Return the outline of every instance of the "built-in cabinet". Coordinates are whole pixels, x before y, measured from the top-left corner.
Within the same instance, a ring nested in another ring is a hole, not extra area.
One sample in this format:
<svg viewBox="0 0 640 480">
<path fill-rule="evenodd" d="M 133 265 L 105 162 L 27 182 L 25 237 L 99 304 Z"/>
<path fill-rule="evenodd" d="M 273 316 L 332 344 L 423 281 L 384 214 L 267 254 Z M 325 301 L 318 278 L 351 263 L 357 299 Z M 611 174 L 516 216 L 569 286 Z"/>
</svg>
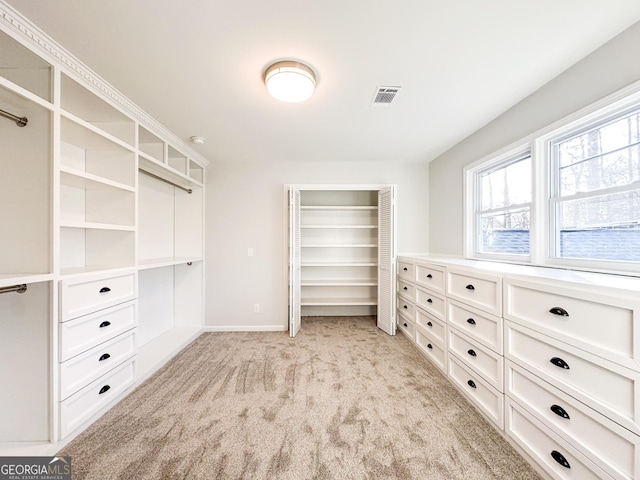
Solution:
<svg viewBox="0 0 640 480">
<path fill-rule="evenodd" d="M 450 380 L 496 428 L 550 478 L 610 478 L 631 480 L 640 476 L 640 361 L 638 357 L 640 334 L 640 280 L 636 278 L 519 266 L 499 265 L 453 259 L 416 256 L 398 258 L 398 314 L 400 329 Z"/>
<path fill-rule="evenodd" d="M 290 220 L 289 235 L 289 279 L 290 333 L 294 337 L 300 327 L 300 318 L 307 316 L 329 316 L 376 315 L 381 328 L 389 333 L 395 333 L 394 296 L 395 233 L 394 214 L 394 186 L 352 186 L 306 185 L 308 186 L 288 186 Z"/>
<path fill-rule="evenodd" d="M 0 379 L 4 394 L 0 396 L 0 453 L 28 454 L 55 451 L 56 443 L 78 433 L 203 331 L 203 265 L 204 171 L 207 161 L 113 89 L 9 7 L 0 2 L 0 136 L 3 152 L 0 158 L 0 199 L 3 205 L 0 216 L 4 229 L 0 242 Z"/>
</svg>

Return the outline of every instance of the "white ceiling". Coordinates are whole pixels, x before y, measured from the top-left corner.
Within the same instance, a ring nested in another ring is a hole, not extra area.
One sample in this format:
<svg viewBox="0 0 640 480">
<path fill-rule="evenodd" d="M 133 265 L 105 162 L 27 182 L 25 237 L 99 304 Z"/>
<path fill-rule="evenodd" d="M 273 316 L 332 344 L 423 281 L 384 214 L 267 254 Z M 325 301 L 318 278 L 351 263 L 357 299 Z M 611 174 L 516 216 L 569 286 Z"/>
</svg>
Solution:
<svg viewBox="0 0 640 480">
<path fill-rule="evenodd" d="M 120 91 L 180 137 L 203 136 L 208 142 L 195 148 L 211 161 L 361 161 L 428 162 L 512 106 L 640 18 L 640 0 L 271 0 L 7 0 L 14 7 Z M 283 104 L 269 97 L 262 81 L 263 71 L 274 61 L 288 59 L 304 61 L 318 73 L 317 93 L 304 104 Z M 371 108 L 370 103 L 377 85 L 398 85 L 403 87 L 391 108 Z"/>
</svg>

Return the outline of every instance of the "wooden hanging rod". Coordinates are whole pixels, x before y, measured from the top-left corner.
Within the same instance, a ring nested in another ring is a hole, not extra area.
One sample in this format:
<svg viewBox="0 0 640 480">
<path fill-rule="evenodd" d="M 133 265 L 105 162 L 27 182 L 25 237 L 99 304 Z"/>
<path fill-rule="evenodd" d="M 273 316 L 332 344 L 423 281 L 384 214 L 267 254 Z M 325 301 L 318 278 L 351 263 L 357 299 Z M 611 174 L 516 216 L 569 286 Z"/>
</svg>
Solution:
<svg viewBox="0 0 640 480">
<path fill-rule="evenodd" d="M 0 287 L 0 294 L 5 293 L 17 292 L 18 293 L 25 293 L 27 290 L 27 285 L 25 284 L 22 284 L 18 285 L 4 287 Z"/>
<path fill-rule="evenodd" d="M 3 110 L 0 110 L 0 115 L 4 117 L 14 121 L 15 122 L 17 126 L 22 127 L 26 126 L 28 122 L 28 121 L 27 117 L 20 117 Z"/>
<path fill-rule="evenodd" d="M 174 186 L 183 190 L 190 194 L 192 193 L 192 189 L 184 187 L 152 173 L 141 168 L 137 169 L 142 173 Z"/>
</svg>

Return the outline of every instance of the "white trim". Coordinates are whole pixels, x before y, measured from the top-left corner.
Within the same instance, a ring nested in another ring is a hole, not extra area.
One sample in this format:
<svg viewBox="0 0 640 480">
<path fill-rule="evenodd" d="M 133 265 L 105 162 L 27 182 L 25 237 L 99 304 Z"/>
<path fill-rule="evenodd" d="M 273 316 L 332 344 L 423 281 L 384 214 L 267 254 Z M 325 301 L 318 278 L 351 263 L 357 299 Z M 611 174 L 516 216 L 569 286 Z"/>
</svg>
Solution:
<svg viewBox="0 0 640 480">
<path fill-rule="evenodd" d="M 527 156 L 531 156 L 532 172 L 532 182 L 534 177 L 533 163 L 534 163 L 532 142 L 521 142 L 514 143 L 493 154 L 484 157 L 464 167 L 463 171 L 464 217 L 463 233 L 464 237 L 464 257 L 469 258 L 483 260 L 503 261 L 527 264 L 531 263 L 531 248 L 529 255 L 521 255 L 477 252 L 475 247 L 478 241 L 477 215 L 476 206 L 479 201 L 479 189 L 476 182 L 479 173 L 491 171 L 494 167 L 502 167 L 509 164 L 510 160 L 515 161 L 523 159 Z M 522 206 L 529 206 L 530 216 L 534 206 L 533 201 L 534 194 L 532 189 L 532 200 L 525 204 L 518 204 Z M 508 210 L 519 207 L 517 205 L 511 205 L 500 210 Z M 530 227 L 530 239 L 533 234 Z"/>
</svg>

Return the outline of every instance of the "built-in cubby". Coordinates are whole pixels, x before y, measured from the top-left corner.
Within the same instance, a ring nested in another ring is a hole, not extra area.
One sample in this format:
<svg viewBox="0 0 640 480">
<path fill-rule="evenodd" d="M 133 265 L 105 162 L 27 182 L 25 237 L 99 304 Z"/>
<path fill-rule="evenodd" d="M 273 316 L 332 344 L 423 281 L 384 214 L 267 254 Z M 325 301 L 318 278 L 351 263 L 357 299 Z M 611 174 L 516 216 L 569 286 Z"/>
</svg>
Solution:
<svg viewBox="0 0 640 480">
<path fill-rule="evenodd" d="M 52 80 L 52 65 L 47 61 L 30 50 L 4 32 L 0 30 L 0 82 L 4 84 L 11 83 L 16 90 L 23 89 L 48 102 L 52 102 L 53 95 Z"/>
<path fill-rule="evenodd" d="M 142 267 L 139 272 L 139 295 L 138 356 L 137 375 L 142 378 L 148 376 L 157 364 L 165 360 L 196 337 L 202 331 L 203 303 L 203 261 L 191 261 L 185 263 L 148 268 Z"/>
<path fill-rule="evenodd" d="M 61 78 L 61 107 L 67 113 L 85 122 L 131 146 L 135 146 L 135 124 L 133 120 L 103 100 L 86 88 L 62 73 Z"/>
</svg>

